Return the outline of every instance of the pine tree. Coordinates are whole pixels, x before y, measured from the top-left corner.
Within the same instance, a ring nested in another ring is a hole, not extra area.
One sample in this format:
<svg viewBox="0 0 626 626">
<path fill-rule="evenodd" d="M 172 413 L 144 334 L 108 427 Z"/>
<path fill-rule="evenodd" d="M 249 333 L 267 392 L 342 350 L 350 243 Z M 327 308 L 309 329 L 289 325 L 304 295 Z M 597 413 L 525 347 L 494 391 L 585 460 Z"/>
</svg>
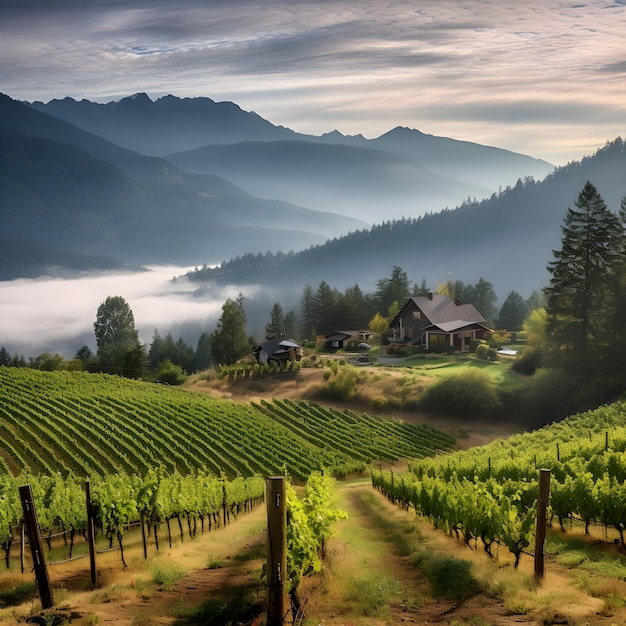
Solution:
<svg viewBox="0 0 626 626">
<path fill-rule="evenodd" d="M 278 303 L 274 303 L 273 307 L 270 313 L 270 321 L 265 327 L 265 340 L 270 341 L 282 337 L 284 334 L 285 319 L 281 305 Z"/>
<path fill-rule="evenodd" d="M 528 307 L 522 296 L 516 291 L 511 291 L 505 300 L 499 312 L 498 327 L 500 329 L 511 331 L 516 331 L 521 330 L 525 319 L 528 313 Z"/>
<path fill-rule="evenodd" d="M 545 289 L 549 354 L 558 364 L 580 372 L 598 362 L 608 350 L 610 339 L 606 332 L 611 315 L 607 308 L 610 301 L 612 267 L 623 240 L 623 231 L 616 215 L 610 211 L 595 186 L 587 181 L 575 204 L 575 209 L 569 208 L 562 227 L 562 248 L 553 252 L 555 260 L 549 263 L 548 270 L 551 274 L 550 286 Z"/>
<path fill-rule="evenodd" d="M 246 318 L 242 303 L 243 298 L 239 297 L 236 301 L 229 297 L 222 307 L 222 314 L 218 322 L 217 327 L 211 336 L 211 351 L 215 362 L 225 365 L 230 365 L 250 352 L 252 348 L 245 329 Z"/>
</svg>

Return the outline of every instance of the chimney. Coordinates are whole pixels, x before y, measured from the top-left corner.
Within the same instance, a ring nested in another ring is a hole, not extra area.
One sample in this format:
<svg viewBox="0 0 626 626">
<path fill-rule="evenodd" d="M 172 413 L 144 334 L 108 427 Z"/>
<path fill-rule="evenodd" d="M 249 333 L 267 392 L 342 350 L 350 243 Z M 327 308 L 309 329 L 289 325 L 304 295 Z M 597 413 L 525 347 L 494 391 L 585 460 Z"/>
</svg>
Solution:
<svg viewBox="0 0 626 626">
<path fill-rule="evenodd" d="M 459 297 L 458 296 L 455 300 L 455 305 L 458 306 L 461 304 L 461 298 Z"/>
<path fill-rule="evenodd" d="M 432 291 L 429 291 L 428 294 L 428 299 L 431 300 L 433 299 L 433 295 Z"/>
</svg>

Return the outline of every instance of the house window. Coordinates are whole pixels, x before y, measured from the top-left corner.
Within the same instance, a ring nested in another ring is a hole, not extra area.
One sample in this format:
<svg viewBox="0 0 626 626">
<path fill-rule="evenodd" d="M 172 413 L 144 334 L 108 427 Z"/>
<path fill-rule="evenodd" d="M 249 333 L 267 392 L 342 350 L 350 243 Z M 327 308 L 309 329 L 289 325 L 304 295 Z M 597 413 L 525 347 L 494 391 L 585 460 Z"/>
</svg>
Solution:
<svg viewBox="0 0 626 626">
<path fill-rule="evenodd" d="M 404 327 L 403 330 L 403 340 L 410 340 L 412 336 L 412 329 L 409 327 Z"/>
<path fill-rule="evenodd" d="M 412 319 L 415 320 L 420 320 L 421 318 L 421 312 L 420 310 L 416 310 L 412 312 Z"/>
</svg>

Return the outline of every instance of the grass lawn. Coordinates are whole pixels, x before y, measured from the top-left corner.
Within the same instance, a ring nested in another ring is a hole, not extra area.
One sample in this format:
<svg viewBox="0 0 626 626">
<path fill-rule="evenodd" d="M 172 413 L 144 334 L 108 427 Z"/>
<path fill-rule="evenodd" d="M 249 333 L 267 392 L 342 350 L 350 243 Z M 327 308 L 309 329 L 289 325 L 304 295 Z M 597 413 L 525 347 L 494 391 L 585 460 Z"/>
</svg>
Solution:
<svg viewBox="0 0 626 626">
<path fill-rule="evenodd" d="M 465 371 L 478 369 L 490 377 L 499 389 L 508 391 L 524 386 L 524 380 L 510 369 L 512 360 L 507 358 L 501 358 L 497 361 L 481 361 L 471 357 L 454 358 L 446 355 L 433 356 L 426 358 L 419 356 L 411 357 L 396 367 L 407 367 L 437 378 L 441 378 L 461 373 Z"/>
</svg>

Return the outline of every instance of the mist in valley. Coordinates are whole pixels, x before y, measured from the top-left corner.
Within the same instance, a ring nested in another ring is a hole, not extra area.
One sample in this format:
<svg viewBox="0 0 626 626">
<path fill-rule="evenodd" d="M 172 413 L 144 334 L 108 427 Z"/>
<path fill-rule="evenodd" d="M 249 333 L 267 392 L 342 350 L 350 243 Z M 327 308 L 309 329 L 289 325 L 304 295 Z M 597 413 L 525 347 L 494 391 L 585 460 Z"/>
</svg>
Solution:
<svg viewBox="0 0 626 626">
<path fill-rule="evenodd" d="M 255 286 L 246 286 L 244 290 L 234 285 L 201 287 L 183 278 L 189 267 L 159 266 L 144 272 L 91 274 L 72 278 L 55 278 L 23 279 L 0 282 L 0 346 L 4 346 L 11 355 L 36 356 L 44 352 L 58 353 L 70 359 L 85 344 L 95 353 L 96 347 L 93 325 L 99 305 L 109 296 L 121 295 L 132 308 L 141 343 L 150 345 L 156 328 L 162 337 L 170 331 L 175 339 L 181 338 L 195 348 L 200 333 L 213 330 L 221 314 L 221 307 L 227 298 L 235 298 L 242 293 L 249 322 L 249 332 L 255 336 L 259 334 L 268 320 L 273 298 L 280 295 Z"/>
</svg>

